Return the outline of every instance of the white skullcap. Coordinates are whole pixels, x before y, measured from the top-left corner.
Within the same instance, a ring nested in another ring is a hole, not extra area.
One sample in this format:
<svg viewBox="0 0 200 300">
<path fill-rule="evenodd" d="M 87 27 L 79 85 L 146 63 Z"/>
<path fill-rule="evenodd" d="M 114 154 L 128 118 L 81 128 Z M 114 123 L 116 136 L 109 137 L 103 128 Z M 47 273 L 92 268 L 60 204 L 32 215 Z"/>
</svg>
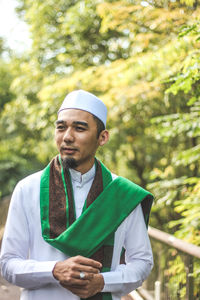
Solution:
<svg viewBox="0 0 200 300">
<path fill-rule="evenodd" d="M 58 113 L 63 110 L 68 109 L 77 109 L 86 111 L 92 114 L 101 120 L 105 126 L 106 128 L 107 109 L 105 105 L 99 98 L 92 94 L 86 91 L 82 90 L 77 90 L 68 94 L 64 100 L 58 112 Z"/>
</svg>

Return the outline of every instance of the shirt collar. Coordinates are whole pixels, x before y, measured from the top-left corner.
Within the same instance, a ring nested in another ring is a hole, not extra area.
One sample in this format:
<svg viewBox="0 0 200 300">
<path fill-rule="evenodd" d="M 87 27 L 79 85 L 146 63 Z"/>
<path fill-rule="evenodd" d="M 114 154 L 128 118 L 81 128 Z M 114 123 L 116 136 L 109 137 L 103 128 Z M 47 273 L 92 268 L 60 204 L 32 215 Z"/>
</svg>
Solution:
<svg viewBox="0 0 200 300">
<path fill-rule="evenodd" d="M 87 172 L 83 174 L 81 174 L 81 172 L 75 170 L 70 168 L 69 169 L 71 177 L 72 180 L 77 182 L 83 184 L 89 181 L 94 178 L 95 174 L 95 164 L 94 164 L 91 169 Z"/>
</svg>

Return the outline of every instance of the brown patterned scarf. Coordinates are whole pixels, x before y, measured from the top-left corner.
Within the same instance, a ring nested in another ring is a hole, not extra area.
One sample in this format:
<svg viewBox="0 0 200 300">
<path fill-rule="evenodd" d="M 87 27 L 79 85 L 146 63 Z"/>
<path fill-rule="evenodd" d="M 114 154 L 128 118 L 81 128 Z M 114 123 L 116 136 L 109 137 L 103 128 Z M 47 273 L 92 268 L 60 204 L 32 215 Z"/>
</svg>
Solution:
<svg viewBox="0 0 200 300">
<path fill-rule="evenodd" d="M 50 167 L 50 181 L 49 188 L 50 186 L 49 197 L 49 214 L 50 234 L 50 238 L 55 238 L 61 234 L 62 232 L 66 230 L 67 219 L 66 210 L 66 198 L 61 175 L 61 166 L 57 155 L 52 161 Z M 103 181 L 100 161 L 96 160 L 96 173 L 91 187 L 86 200 L 86 207 L 90 206 L 93 202 L 100 194 L 103 190 Z M 113 251 L 113 245 L 104 245 L 92 255 L 91 258 L 98 261 L 102 263 L 104 270 L 107 269 L 109 270 L 111 266 Z M 73 196 L 73 192 L 71 180 L 69 170 L 64 170 L 64 175 L 66 184 L 69 203 L 69 211 L 68 218 L 69 226 L 74 222 L 76 218 L 75 213 L 75 206 Z M 110 293 L 99 293 L 94 296 L 87 299 L 94 300 L 112 299 Z"/>
</svg>

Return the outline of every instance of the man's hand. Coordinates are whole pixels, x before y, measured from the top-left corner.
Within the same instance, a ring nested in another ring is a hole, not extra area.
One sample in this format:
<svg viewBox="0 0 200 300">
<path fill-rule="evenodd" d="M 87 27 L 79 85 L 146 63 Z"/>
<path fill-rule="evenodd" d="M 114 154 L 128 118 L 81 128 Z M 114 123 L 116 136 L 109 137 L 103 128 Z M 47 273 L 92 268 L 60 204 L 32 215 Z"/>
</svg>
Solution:
<svg viewBox="0 0 200 300">
<path fill-rule="evenodd" d="M 101 292 L 104 286 L 104 280 L 102 275 L 100 274 L 94 274 L 92 278 L 88 280 L 82 279 L 83 282 L 85 282 L 85 284 L 81 286 L 71 285 L 73 286 L 66 286 L 65 283 L 61 282 L 60 283 L 63 287 L 68 289 L 69 290 L 74 294 L 80 297 L 81 298 L 86 298 L 91 297 L 99 292 Z"/>
<path fill-rule="evenodd" d="M 53 275 L 62 285 L 63 286 L 68 289 L 73 286 L 78 287 L 80 287 L 87 286 L 92 279 L 93 279 L 94 275 L 99 273 L 99 271 L 102 266 L 102 264 L 92 259 L 83 257 L 84 256 L 76 256 L 57 263 L 56 264 L 53 270 Z M 84 280 L 80 278 L 80 272 L 84 272 L 85 274 Z"/>
</svg>

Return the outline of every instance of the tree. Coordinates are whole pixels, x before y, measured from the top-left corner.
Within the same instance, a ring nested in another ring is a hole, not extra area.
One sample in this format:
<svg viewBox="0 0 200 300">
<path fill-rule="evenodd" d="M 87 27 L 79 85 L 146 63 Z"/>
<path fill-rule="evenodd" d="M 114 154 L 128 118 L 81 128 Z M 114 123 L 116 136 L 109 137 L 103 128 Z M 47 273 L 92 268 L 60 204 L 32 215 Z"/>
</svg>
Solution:
<svg viewBox="0 0 200 300">
<path fill-rule="evenodd" d="M 185 2 L 155 1 L 103 1 L 99 0 L 75 1 L 52 0 L 44 1 L 20 0 L 19 14 L 27 21 L 30 27 L 33 41 L 32 49 L 20 58 L 12 57 L 12 62 L 9 66 L 13 78 L 10 89 L 14 96 L 4 106 L 1 115 L 1 157 L 10 157 L 6 160 L 7 166 L 2 164 L 3 184 L 8 183 L 3 193 L 10 191 L 13 184 L 21 177 L 39 169 L 49 162 L 56 151 L 52 142 L 54 122 L 56 118 L 57 109 L 68 92 L 81 88 L 94 93 L 104 101 L 109 109 L 109 128 L 111 132 L 111 139 L 104 152 L 100 151 L 99 155 L 114 172 L 126 176 L 145 187 L 149 187 L 156 195 L 151 224 L 161 229 L 178 235 L 198 244 L 200 240 L 195 236 L 199 227 L 197 202 L 199 190 L 199 120 L 199 46 L 196 35 L 200 27 L 196 21 L 200 11 L 196 1 Z M 193 213 L 194 218 L 189 227 L 184 220 L 190 221 L 188 207 Z M 182 37 L 177 37 L 182 25 L 187 25 L 181 32 Z"/>
<path fill-rule="evenodd" d="M 169 80 L 170 85 L 165 94 L 171 96 L 171 100 L 175 102 L 178 97 L 182 100 L 182 105 L 177 106 L 179 110 L 167 115 L 153 119 L 153 123 L 157 125 L 155 129 L 155 136 L 168 145 L 175 139 L 178 143 L 174 146 L 174 150 L 171 156 L 171 165 L 166 167 L 163 171 L 157 169 L 154 175 L 155 181 L 151 186 L 155 191 L 161 204 L 156 207 L 160 210 L 166 204 L 174 205 L 174 210 L 179 216 L 178 220 L 173 218 L 169 223 L 169 227 L 175 231 L 176 236 L 196 245 L 200 245 L 199 231 L 200 229 L 200 209 L 199 205 L 200 187 L 200 131 L 199 127 L 200 121 L 200 90 L 199 86 L 200 78 L 200 52 L 198 42 L 200 38 L 199 33 L 200 23 L 197 22 L 189 26 L 184 26 L 179 36 L 182 38 L 189 36 L 194 40 L 194 46 L 188 56 L 184 59 L 179 72 Z M 171 265 L 170 272 L 173 276 L 171 280 L 174 291 L 179 289 L 180 282 L 184 283 L 185 278 L 179 276 L 180 270 L 184 270 L 183 263 L 180 259 L 180 257 L 176 257 L 175 262 Z M 196 283 L 195 295 L 197 296 L 200 280 L 200 266 L 198 261 L 195 265 L 194 276 Z M 186 296 L 184 287 L 182 291 L 182 297 Z M 161 191 L 161 185 L 164 189 Z"/>
</svg>

